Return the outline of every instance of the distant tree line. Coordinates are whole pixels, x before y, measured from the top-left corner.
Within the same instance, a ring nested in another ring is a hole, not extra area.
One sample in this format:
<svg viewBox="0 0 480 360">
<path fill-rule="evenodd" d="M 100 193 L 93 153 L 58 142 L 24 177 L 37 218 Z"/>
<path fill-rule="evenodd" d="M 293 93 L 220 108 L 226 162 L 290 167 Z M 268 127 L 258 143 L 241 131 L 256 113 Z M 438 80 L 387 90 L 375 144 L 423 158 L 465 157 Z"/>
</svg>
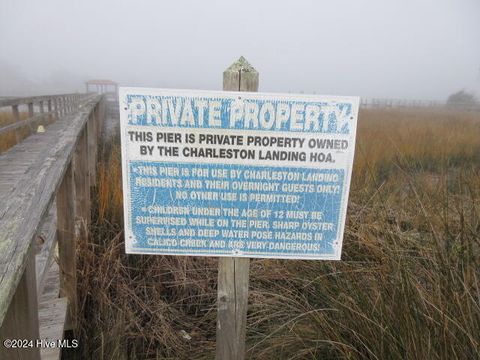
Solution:
<svg viewBox="0 0 480 360">
<path fill-rule="evenodd" d="M 450 95 L 447 100 L 447 106 L 457 107 L 462 106 L 479 106 L 480 104 L 478 100 L 474 94 L 466 91 L 465 90 L 461 90 L 457 92 Z"/>
</svg>

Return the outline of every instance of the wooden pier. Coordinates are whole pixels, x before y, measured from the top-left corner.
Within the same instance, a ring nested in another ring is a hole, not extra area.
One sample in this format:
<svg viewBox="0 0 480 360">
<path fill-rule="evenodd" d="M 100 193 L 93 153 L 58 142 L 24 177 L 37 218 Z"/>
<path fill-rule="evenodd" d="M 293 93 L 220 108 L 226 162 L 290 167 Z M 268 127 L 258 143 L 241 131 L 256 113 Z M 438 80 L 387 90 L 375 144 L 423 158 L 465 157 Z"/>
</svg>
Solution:
<svg viewBox="0 0 480 360">
<path fill-rule="evenodd" d="M 0 342 L 6 339 L 61 340 L 66 329 L 75 329 L 77 316 L 76 279 L 76 243 L 87 240 L 90 221 L 90 188 L 95 186 L 98 146 L 102 125 L 106 117 L 105 95 L 88 93 L 24 98 L 5 98 L 0 100 L 0 110 L 11 109 L 14 122 L 0 128 L 0 135 L 14 132 L 15 145 L 0 155 Z M 0 359 L 59 359 L 60 347 L 43 348 L 34 346 L 25 349 L 0 347 Z M 21 119 L 19 107 L 27 108 L 29 118 Z M 28 134 L 20 130 L 28 128 Z"/>
</svg>

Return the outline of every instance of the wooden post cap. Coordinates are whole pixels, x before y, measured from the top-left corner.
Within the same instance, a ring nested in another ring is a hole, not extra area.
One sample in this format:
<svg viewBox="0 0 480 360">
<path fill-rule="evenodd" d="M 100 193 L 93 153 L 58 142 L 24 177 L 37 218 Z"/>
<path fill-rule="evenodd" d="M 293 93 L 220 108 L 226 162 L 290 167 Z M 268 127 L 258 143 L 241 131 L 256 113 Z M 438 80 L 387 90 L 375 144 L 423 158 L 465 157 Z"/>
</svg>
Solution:
<svg viewBox="0 0 480 360">
<path fill-rule="evenodd" d="M 254 73 L 258 74 L 257 70 L 242 56 L 240 56 L 240 58 L 231 65 L 224 71 L 227 72 L 239 72 L 250 73 Z"/>
<path fill-rule="evenodd" d="M 228 67 L 223 73 L 223 89 L 229 91 L 250 91 L 254 92 L 258 91 L 259 75 L 258 71 L 242 56 L 238 60 Z"/>
</svg>

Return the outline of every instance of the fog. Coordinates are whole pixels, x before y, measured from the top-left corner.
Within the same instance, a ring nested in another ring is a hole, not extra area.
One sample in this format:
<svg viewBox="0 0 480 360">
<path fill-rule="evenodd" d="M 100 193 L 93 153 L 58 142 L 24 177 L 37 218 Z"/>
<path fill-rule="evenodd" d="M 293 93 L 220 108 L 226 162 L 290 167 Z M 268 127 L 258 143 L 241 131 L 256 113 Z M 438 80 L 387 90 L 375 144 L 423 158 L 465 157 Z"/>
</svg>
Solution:
<svg viewBox="0 0 480 360">
<path fill-rule="evenodd" d="M 317 1 L 310 0 L 280 1 L 181 0 L 177 1 L 145 0 L 86 0 L 78 1 L 52 0 L 0 0 L 0 96 L 84 91 L 84 81 L 91 78 L 111 79 L 125 86 L 138 86 L 206 89 L 222 89 L 222 71 L 242 54 L 260 72 L 260 92 L 298 92 L 369 97 L 443 100 L 450 94 L 461 89 L 479 89 L 480 49 L 480 0 L 363 0 Z"/>
</svg>

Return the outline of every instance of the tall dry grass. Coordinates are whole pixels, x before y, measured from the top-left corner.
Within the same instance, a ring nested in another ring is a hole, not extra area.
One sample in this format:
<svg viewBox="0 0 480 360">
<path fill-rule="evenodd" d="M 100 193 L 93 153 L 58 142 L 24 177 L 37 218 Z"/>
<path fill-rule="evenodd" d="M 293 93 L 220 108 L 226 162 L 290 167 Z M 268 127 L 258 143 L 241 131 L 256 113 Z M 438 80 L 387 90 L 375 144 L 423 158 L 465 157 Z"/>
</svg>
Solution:
<svg viewBox="0 0 480 360">
<path fill-rule="evenodd" d="M 364 110 L 360 113 L 354 169 L 353 185 L 360 187 L 375 184 L 372 180 L 381 181 L 387 178 L 399 165 L 406 167 L 409 171 L 440 172 L 448 168 L 454 169 L 459 165 L 463 165 L 467 163 L 478 163 L 480 159 L 480 116 L 478 112 L 455 112 L 450 110 L 414 109 Z"/>
<path fill-rule="evenodd" d="M 342 261 L 252 260 L 247 336 L 248 359 L 479 359 L 480 333 L 480 120 L 478 113 L 433 112 L 413 110 L 364 110 L 360 115 L 357 146 Z M 83 302 L 81 328 L 82 357 L 96 358 L 165 359 L 210 359 L 214 357 L 215 337 L 216 259 L 163 256 L 128 256 L 124 255 L 120 156 L 118 140 L 107 146 L 98 174 L 98 188 L 95 197 L 95 221 L 90 242 L 79 245 L 79 297 Z"/>
</svg>

